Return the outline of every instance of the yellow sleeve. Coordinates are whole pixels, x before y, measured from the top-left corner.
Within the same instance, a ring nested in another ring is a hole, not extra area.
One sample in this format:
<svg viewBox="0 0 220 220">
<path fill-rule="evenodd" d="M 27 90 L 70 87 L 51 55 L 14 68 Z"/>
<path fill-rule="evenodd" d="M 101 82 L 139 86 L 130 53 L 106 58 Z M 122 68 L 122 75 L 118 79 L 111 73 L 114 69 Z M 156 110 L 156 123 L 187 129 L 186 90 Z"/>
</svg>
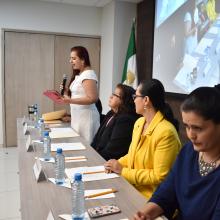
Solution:
<svg viewBox="0 0 220 220">
<path fill-rule="evenodd" d="M 180 149 L 180 142 L 177 136 L 173 132 L 173 134 L 169 131 L 162 131 L 163 135 L 158 139 L 158 143 L 155 149 L 154 155 L 151 156 L 154 158 L 145 158 L 144 164 L 149 162 L 146 160 L 153 160 L 153 168 L 151 169 L 135 169 L 123 168 L 122 171 L 122 176 L 126 178 L 131 184 L 140 185 L 153 185 L 161 183 L 164 179 L 168 173 L 173 164 Z"/>
<path fill-rule="evenodd" d="M 128 163 L 128 154 L 124 155 L 126 156 L 121 157 L 118 161 L 123 167 L 124 168 L 126 168 Z"/>
</svg>

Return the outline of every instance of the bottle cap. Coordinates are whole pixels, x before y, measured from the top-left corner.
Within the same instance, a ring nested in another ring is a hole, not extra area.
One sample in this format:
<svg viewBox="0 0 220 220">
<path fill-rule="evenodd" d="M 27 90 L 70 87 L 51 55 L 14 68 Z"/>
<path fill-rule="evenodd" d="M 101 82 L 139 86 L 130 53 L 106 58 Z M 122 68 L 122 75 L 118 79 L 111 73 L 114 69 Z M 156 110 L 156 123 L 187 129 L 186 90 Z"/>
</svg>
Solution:
<svg viewBox="0 0 220 220">
<path fill-rule="evenodd" d="M 62 148 L 57 148 L 57 149 L 56 153 L 59 154 L 63 153 L 62 152 Z"/>
<path fill-rule="evenodd" d="M 48 131 L 44 131 L 44 137 L 48 137 L 49 136 L 49 132 Z"/>
<path fill-rule="evenodd" d="M 79 181 L 82 180 L 82 174 L 80 173 L 75 173 L 74 178 L 75 181 Z"/>
</svg>

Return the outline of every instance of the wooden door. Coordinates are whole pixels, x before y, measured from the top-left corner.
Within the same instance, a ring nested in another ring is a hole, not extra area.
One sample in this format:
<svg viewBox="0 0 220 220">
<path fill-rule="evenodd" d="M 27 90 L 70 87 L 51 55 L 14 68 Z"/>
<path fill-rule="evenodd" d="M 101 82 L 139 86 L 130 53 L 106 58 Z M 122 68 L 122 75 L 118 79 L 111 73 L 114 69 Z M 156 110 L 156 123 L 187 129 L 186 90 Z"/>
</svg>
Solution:
<svg viewBox="0 0 220 220">
<path fill-rule="evenodd" d="M 5 81 L 5 124 L 6 146 L 16 146 L 16 118 L 26 116 L 28 115 L 27 106 L 34 103 L 38 104 L 40 108 L 40 112 L 46 112 L 54 110 L 54 104 L 41 94 L 47 89 L 53 87 L 54 83 L 54 35 L 27 33 L 9 32 L 5 32 L 5 73 L 4 77 Z"/>
</svg>

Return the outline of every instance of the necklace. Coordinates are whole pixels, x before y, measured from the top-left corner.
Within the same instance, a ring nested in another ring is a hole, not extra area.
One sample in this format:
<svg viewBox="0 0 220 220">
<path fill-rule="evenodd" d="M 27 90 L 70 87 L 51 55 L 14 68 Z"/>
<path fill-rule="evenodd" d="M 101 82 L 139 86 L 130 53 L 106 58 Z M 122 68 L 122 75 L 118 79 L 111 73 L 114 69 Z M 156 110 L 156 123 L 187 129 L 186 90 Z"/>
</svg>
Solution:
<svg viewBox="0 0 220 220">
<path fill-rule="evenodd" d="M 215 169 L 216 169 L 216 164 L 217 164 L 216 162 L 220 159 L 220 155 L 218 158 L 211 162 L 205 162 L 203 156 L 203 154 L 202 154 L 200 159 L 199 160 L 199 171 L 201 176 L 206 176 Z"/>
</svg>

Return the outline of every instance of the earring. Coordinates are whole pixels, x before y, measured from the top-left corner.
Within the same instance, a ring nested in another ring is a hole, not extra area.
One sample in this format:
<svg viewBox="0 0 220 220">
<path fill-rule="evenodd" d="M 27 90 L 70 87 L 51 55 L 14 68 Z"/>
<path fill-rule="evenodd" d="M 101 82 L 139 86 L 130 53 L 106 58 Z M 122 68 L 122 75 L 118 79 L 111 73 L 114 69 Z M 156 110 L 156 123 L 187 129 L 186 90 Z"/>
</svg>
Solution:
<svg viewBox="0 0 220 220">
<path fill-rule="evenodd" d="M 144 106 L 144 110 L 148 109 L 147 108 L 147 106 Z"/>
</svg>

